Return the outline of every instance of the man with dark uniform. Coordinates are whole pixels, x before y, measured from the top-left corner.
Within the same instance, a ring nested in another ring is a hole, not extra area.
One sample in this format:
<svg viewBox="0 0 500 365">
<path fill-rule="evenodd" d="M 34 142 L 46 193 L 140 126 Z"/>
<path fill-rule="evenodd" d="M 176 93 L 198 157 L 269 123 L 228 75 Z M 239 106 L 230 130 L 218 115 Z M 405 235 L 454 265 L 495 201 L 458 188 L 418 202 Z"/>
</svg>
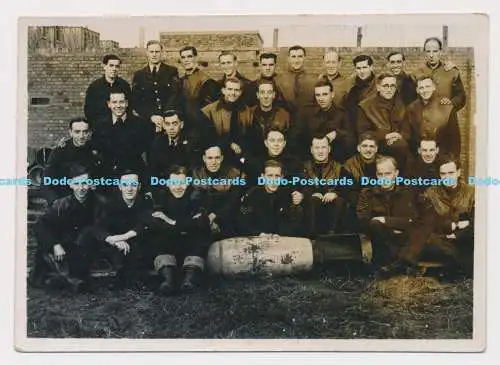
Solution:
<svg viewBox="0 0 500 365">
<path fill-rule="evenodd" d="M 248 86 L 248 106 L 256 106 L 259 102 L 257 95 L 260 83 L 265 80 L 272 82 L 274 86 L 275 98 L 275 103 L 278 105 L 283 106 L 284 101 L 283 97 L 278 89 L 276 85 L 276 81 L 277 73 L 276 75 L 277 56 L 276 54 L 264 52 L 259 55 L 259 60 L 260 76 L 255 80 L 250 82 Z"/>
<path fill-rule="evenodd" d="M 110 111 L 107 105 L 107 99 L 112 88 L 117 89 L 121 89 L 126 95 L 128 100 L 130 100 L 131 90 L 130 84 L 125 80 L 118 76 L 118 71 L 121 65 L 121 60 L 117 55 L 109 54 L 104 56 L 102 61 L 104 70 L 104 75 L 90 84 L 86 91 L 84 105 L 84 113 L 86 118 L 92 123 L 110 116 Z"/>
<path fill-rule="evenodd" d="M 391 74 L 395 76 L 397 81 L 397 96 L 400 97 L 404 105 L 408 105 L 412 102 L 417 99 L 416 88 L 416 84 L 413 78 L 404 70 L 406 65 L 405 60 L 405 56 L 399 51 L 395 51 L 388 54 L 387 59 L 387 67 Z"/>
<path fill-rule="evenodd" d="M 347 94 L 352 86 L 351 83 L 353 78 L 346 77 L 339 72 L 342 65 L 342 61 L 341 57 L 336 50 L 332 48 L 328 48 L 325 53 L 323 59 L 324 73 L 320 74 L 319 80 L 329 82 L 333 86 L 334 94 L 334 98 L 333 100 L 335 105 L 345 108 L 345 101 Z"/>
<path fill-rule="evenodd" d="M 418 149 L 418 158 L 416 158 L 407 175 L 416 178 L 420 177 L 427 178 L 437 178 L 439 175 L 439 166 L 437 165 L 438 161 L 439 152 L 439 148 L 436 141 L 430 137 L 422 136 Z"/>
<path fill-rule="evenodd" d="M 344 213 L 345 202 L 343 196 L 343 191 L 340 181 L 342 169 L 342 165 L 331 158 L 331 147 L 327 138 L 323 135 L 313 136 L 310 150 L 313 159 L 304 163 L 304 177 L 311 179 L 322 179 L 329 182 L 325 185 L 319 184 L 308 186 L 304 189 L 306 198 L 310 200 L 311 204 L 311 213 L 309 217 L 311 226 L 311 232 L 313 236 L 320 234 L 330 234 L 339 233 L 341 226 L 341 220 Z M 335 179 L 337 181 L 334 185 Z"/>
<path fill-rule="evenodd" d="M 187 184 L 186 179 L 188 172 L 185 167 L 173 165 L 168 176 L 170 183 L 167 187 L 159 189 L 154 193 L 154 211 L 152 215 L 155 221 L 153 230 L 155 235 L 154 244 L 154 267 L 159 272 L 163 279 L 159 289 L 162 294 L 169 294 L 175 290 L 178 264 L 182 263 L 182 278 L 181 289 L 185 291 L 194 290 L 200 283 L 201 275 L 204 270 L 206 254 L 210 244 L 209 235 L 210 231 L 208 218 L 205 209 L 201 207 L 200 193 Z"/>
<path fill-rule="evenodd" d="M 373 71 L 373 58 L 367 55 L 358 55 L 352 61 L 355 68 L 356 76 L 346 97 L 345 106 L 349 116 L 349 120 L 353 125 L 357 119 L 358 104 L 365 99 L 371 96 L 376 95 L 377 89 L 376 77 Z"/>
<path fill-rule="evenodd" d="M 452 105 L 458 111 L 464 107 L 466 103 L 466 96 L 464 87 L 458 69 L 449 62 L 445 63 L 442 59 L 442 43 L 440 38 L 432 37 L 425 40 L 424 45 L 425 59 L 425 63 L 412 73 L 416 82 L 426 76 L 432 78 L 436 87 L 436 97 L 441 105 Z"/>
<path fill-rule="evenodd" d="M 88 183 L 89 175 L 87 168 L 75 164 L 71 167 L 70 172 L 65 176 L 73 180 L 70 186 L 72 194 L 56 200 L 44 215 L 39 218 L 34 228 L 37 245 L 37 250 L 35 256 L 35 266 L 31 277 L 33 284 L 37 286 L 46 283 L 52 286 L 64 287 L 76 291 L 82 288 L 86 274 L 81 268 L 81 262 L 85 259 L 77 243 L 85 228 L 92 226 L 96 211 L 96 201 Z"/>
<path fill-rule="evenodd" d="M 397 165 L 394 157 L 384 156 L 377 159 L 376 166 L 378 179 L 382 179 L 379 184 L 363 189 L 360 194 L 357 206 L 357 213 L 361 232 L 366 234 L 371 240 L 373 253 L 372 262 L 373 266 L 382 276 L 388 274 L 393 263 L 397 261 L 400 252 L 409 238 L 408 232 L 416 218 L 416 205 L 413 192 L 405 187 L 396 185 L 395 180 L 398 175 Z"/>
<path fill-rule="evenodd" d="M 411 162 L 412 157 L 410 151 L 409 142 L 411 133 L 406 108 L 401 99 L 396 97 L 397 83 L 396 77 L 387 73 L 382 73 L 377 78 L 377 94 L 369 97 L 359 103 L 356 122 L 358 135 L 371 130 L 377 138 L 379 147 L 381 153 L 389 155 L 395 158 L 402 173 L 404 174 L 406 165 Z"/>
<path fill-rule="evenodd" d="M 427 76 L 423 76 L 417 80 L 417 91 L 419 98 L 408 107 L 408 114 L 411 131 L 411 143 L 415 151 L 423 135 L 427 135 L 434 139 L 440 147 L 442 152 L 450 152 L 456 156 L 460 156 L 461 145 L 460 130 L 455 106 L 451 103 L 442 103 L 436 89 L 435 83 L 431 77 Z"/>
<path fill-rule="evenodd" d="M 91 130 L 89 121 L 82 117 L 77 117 L 70 120 L 69 125 L 69 131 L 70 139 L 53 149 L 44 168 L 43 177 L 48 177 L 52 179 L 59 179 L 69 176 L 71 166 L 76 165 L 80 165 L 86 167 L 91 173 L 96 173 L 100 165 L 100 163 L 92 147 L 90 142 Z M 42 195 L 47 201 L 49 205 L 56 199 L 64 196 L 71 195 L 72 191 L 69 187 L 52 185 L 42 186 Z"/>
<path fill-rule="evenodd" d="M 456 274 L 461 270 L 467 275 L 472 276 L 473 272 L 474 242 L 474 226 L 475 192 L 474 186 L 468 184 L 462 180 L 459 160 L 451 154 L 443 154 L 438 161 L 440 179 L 448 180 L 444 185 L 431 186 L 426 190 L 419 205 L 419 218 L 411 234 L 411 239 L 408 246 L 401 253 L 401 259 L 408 264 L 415 265 L 418 260 L 431 261 L 440 261 L 448 266 L 450 274 Z"/>
<path fill-rule="evenodd" d="M 220 66 L 223 72 L 223 77 L 218 80 L 219 88 L 221 89 L 225 87 L 225 83 L 227 79 L 236 79 L 240 80 L 241 84 L 241 103 L 248 105 L 251 98 L 249 95 L 249 90 L 250 80 L 243 76 L 237 69 L 238 65 L 237 56 L 233 53 L 228 51 L 224 51 L 218 57 Z"/>
<path fill-rule="evenodd" d="M 171 166 L 176 165 L 186 166 L 191 171 L 199 162 L 201 154 L 197 141 L 184 133 L 184 119 L 180 111 L 170 110 L 164 113 L 163 132 L 156 135 L 152 143 L 148 159 L 148 165 L 149 175 L 155 177 L 163 177 L 167 174 Z"/>
<path fill-rule="evenodd" d="M 162 44 L 158 41 L 148 41 L 146 46 L 147 50 L 148 64 L 143 68 L 134 73 L 132 83 L 132 102 L 134 109 L 141 118 L 148 122 L 154 123 L 157 132 L 161 131 L 161 127 L 163 119 L 162 115 L 163 111 L 171 109 L 180 110 L 181 106 L 182 92 L 177 68 L 161 62 L 162 56 Z"/>
<path fill-rule="evenodd" d="M 289 68 L 279 73 L 275 79 L 280 93 L 283 96 L 286 107 L 294 118 L 301 108 L 309 103 L 313 102 L 313 91 L 316 78 L 305 70 L 304 65 L 306 54 L 305 48 L 299 45 L 296 45 L 289 48 L 288 53 L 288 60 Z"/>
<path fill-rule="evenodd" d="M 207 211 L 213 239 L 216 240 L 230 237 L 235 235 L 236 219 L 241 195 L 245 186 L 239 185 L 245 175 L 236 168 L 224 163 L 224 158 L 221 147 L 216 144 L 207 144 L 203 156 L 203 165 L 196 168 L 193 173 L 193 178 L 207 181 L 211 180 L 219 183 L 216 183 L 194 186 L 201 193 L 202 205 Z M 221 179 L 226 180 L 227 184 L 220 183 Z M 228 183 L 232 181 L 236 184 Z"/>
<path fill-rule="evenodd" d="M 255 235 L 276 234 L 284 236 L 304 236 L 306 232 L 303 226 L 304 222 L 304 215 L 303 198 L 290 193 L 290 189 L 280 186 L 276 179 L 284 178 L 283 167 L 278 161 L 271 160 L 266 162 L 261 177 L 264 179 L 263 184 L 252 188 L 242 197 L 240 206 L 238 230 L 240 234 L 247 235 Z"/>
<path fill-rule="evenodd" d="M 339 107 L 333 103 L 334 97 L 334 91 L 330 82 L 318 81 L 314 87 L 314 93 L 315 103 L 307 106 L 303 108 L 290 132 L 290 140 L 294 147 L 296 155 L 303 160 L 307 160 L 309 154 L 306 147 L 310 142 L 313 136 L 320 133 L 324 134 L 332 145 L 334 159 L 342 162 L 346 159 L 354 154 L 355 146 L 355 130 L 350 124 L 344 109 Z"/>
</svg>

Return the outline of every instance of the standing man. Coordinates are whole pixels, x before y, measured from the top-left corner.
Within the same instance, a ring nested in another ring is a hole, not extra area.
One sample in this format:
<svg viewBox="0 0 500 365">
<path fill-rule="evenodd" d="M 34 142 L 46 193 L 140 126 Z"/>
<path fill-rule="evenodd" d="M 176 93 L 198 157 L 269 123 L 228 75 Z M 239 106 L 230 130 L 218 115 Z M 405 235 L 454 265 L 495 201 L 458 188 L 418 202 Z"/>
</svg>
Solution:
<svg viewBox="0 0 500 365">
<path fill-rule="evenodd" d="M 460 156 L 461 144 L 461 140 L 460 131 L 456 109 L 452 103 L 442 103 L 441 98 L 437 93 L 435 82 L 430 76 L 422 76 L 417 81 L 417 92 L 420 97 L 408 107 L 408 114 L 412 137 L 412 147 L 415 151 L 423 135 L 429 136 L 437 142 L 442 152 L 449 152 L 456 156 Z"/>
<path fill-rule="evenodd" d="M 411 157 L 409 143 L 411 131 L 409 126 L 406 108 L 400 98 L 396 97 L 397 83 L 396 77 L 391 74 L 383 73 L 377 77 L 377 94 L 369 97 L 359 103 L 356 122 L 358 135 L 371 130 L 377 138 L 381 153 L 393 156 L 396 160 L 403 174 L 407 164 L 411 161 Z"/>
<path fill-rule="evenodd" d="M 241 102 L 248 105 L 250 100 L 249 90 L 248 89 L 250 82 L 250 80 L 243 76 L 237 69 L 238 64 L 237 57 L 233 52 L 223 51 L 219 56 L 219 63 L 221 68 L 223 72 L 223 76 L 218 82 L 220 88 L 224 88 L 226 79 L 239 79 L 242 85 L 241 91 L 242 89 Z"/>
<path fill-rule="evenodd" d="M 341 57 L 336 50 L 332 48 L 328 48 L 325 53 L 323 59 L 324 72 L 319 76 L 319 80 L 323 81 L 328 82 L 333 85 L 333 90 L 335 91 L 334 100 L 335 105 L 341 107 L 345 107 L 345 100 L 348 92 L 352 86 L 350 83 L 351 80 L 340 73 L 339 71 L 342 65 L 342 61 Z"/>
<path fill-rule="evenodd" d="M 121 65 L 121 59 L 117 56 L 113 54 L 109 54 L 104 56 L 102 61 L 104 70 L 104 75 L 90 84 L 86 91 L 84 105 L 84 113 L 86 118 L 92 123 L 109 116 L 111 112 L 107 106 L 107 101 L 111 88 L 120 89 L 125 93 L 128 99 L 130 99 L 131 92 L 131 88 L 128 82 L 117 75 Z"/>
<path fill-rule="evenodd" d="M 356 123 L 357 118 L 358 104 L 365 99 L 376 94 L 377 93 L 376 78 L 373 69 L 373 60 L 371 56 L 365 55 L 358 55 L 353 60 L 353 64 L 355 68 L 356 76 L 353 82 L 353 85 L 350 89 L 346 97 L 345 105 L 349 116 L 349 120 L 352 124 Z"/>
<path fill-rule="evenodd" d="M 417 99 L 416 88 L 416 84 L 410 75 L 405 72 L 405 65 L 406 67 L 405 57 L 400 51 L 396 51 L 388 54 L 387 59 L 387 64 L 386 66 L 392 74 L 396 77 L 397 83 L 397 94 L 401 99 L 405 105 L 409 105 L 412 102 Z"/>
<path fill-rule="evenodd" d="M 313 91 L 316 78 L 309 74 L 304 67 L 304 62 L 306 55 L 306 49 L 298 44 L 289 48 L 288 53 L 288 62 L 289 66 L 288 70 L 285 70 L 276 77 L 276 81 L 280 92 L 283 96 L 285 104 L 292 117 L 295 116 L 300 109 L 307 104 L 313 102 Z"/>
<path fill-rule="evenodd" d="M 272 53 L 261 53 L 259 57 L 259 61 L 260 75 L 256 80 L 250 82 L 248 86 L 249 99 L 249 106 L 256 106 L 259 102 L 257 95 L 260 83 L 264 80 L 271 81 L 274 85 L 274 89 L 276 94 L 275 98 L 275 102 L 280 105 L 284 103 L 283 97 L 277 89 L 275 80 L 277 76 L 276 71 L 277 59 L 277 55 Z"/>
<path fill-rule="evenodd" d="M 333 101 L 335 94 L 331 83 L 320 80 L 314 86 L 314 93 L 315 103 L 304 107 L 299 116 L 290 133 L 290 139 L 295 149 L 296 155 L 304 161 L 308 159 L 309 153 L 306 146 L 308 146 L 313 136 L 321 133 L 326 137 L 332 146 L 334 159 L 342 162 L 346 159 L 354 154 L 355 144 L 355 131 L 349 123 L 344 109 L 335 105 Z"/>
<path fill-rule="evenodd" d="M 154 123 L 157 132 L 161 131 L 161 128 L 163 119 L 162 114 L 165 110 L 174 109 L 178 110 L 182 107 L 181 103 L 182 91 L 177 68 L 166 64 L 162 62 L 162 46 L 160 41 L 148 41 L 146 46 L 147 52 L 148 64 L 142 69 L 135 71 L 132 82 L 132 102 L 135 110 L 140 117 L 146 121 Z"/>
<path fill-rule="evenodd" d="M 436 87 L 436 92 L 440 105 L 452 105 L 458 111 L 464 107 L 466 103 L 466 95 L 459 71 L 456 67 L 450 67 L 449 63 L 445 64 L 442 59 L 442 43 L 440 39 L 436 37 L 432 37 L 425 40 L 424 45 L 425 63 L 418 68 L 414 73 L 414 78 L 416 81 L 425 76 L 432 78 Z"/>
</svg>

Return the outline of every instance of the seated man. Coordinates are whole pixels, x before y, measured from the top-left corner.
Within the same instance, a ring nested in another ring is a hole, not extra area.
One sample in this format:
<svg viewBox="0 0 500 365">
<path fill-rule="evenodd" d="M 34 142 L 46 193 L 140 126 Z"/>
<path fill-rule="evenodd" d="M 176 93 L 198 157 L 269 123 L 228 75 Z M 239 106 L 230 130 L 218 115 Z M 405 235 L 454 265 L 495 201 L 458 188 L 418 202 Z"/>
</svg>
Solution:
<svg viewBox="0 0 500 365">
<path fill-rule="evenodd" d="M 331 234 L 338 233 L 340 226 L 340 222 L 344 212 L 345 203 L 341 195 L 343 189 L 340 182 L 341 174 L 341 165 L 330 157 L 331 149 L 328 139 L 323 135 L 313 137 L 311 147 L 311 152 L 313 159 L 304 164 L 304 177 L 311 179 L 323 179 L 326 185 L 320 184 L 309 186 L 305 189 L 307 198 L 311 200 L 311 212 L 310 216 L 311 228 L 311 233 L 315 236 L 318 234 Z M 332 184 L 337 179 L 336 185 Z"/>
<path fill-rule="evenodd" d="M 82 287 L 84 276 L 81 270 L 81 262 L 85 259 L 79 250 L 77 242 L 85 228 L 92 226 L 95 213 L 95 199 L 86 180 L 89 179 L 88 168 L 73 164 L 67 177 L 73 180 L 70 188 L 73 194 L 56 200 L 44 215 L 40 217 L 34 228 L 37 244 L 37 250 L 35 256 L 35 265 L 32 277 L 33 284 L 37 286 L 48 280 L 50 284 L 60 285 L 76 291 Z"/>
<path fill-rule="evenodd" d="M 261 177 L 264 183 L 252 188 L 243 196 L 240 208 L 238 230 L 240 234 L 247 235 L 278 234 L 285 236 L 305 236 L 303 225 L 304 221 L 304 216 L 303 197 L 295 192 L 291 193 L 288 188 L 280 186 L 278 180 L 284 177 L 282 164 L 276 161 L 270 160 L 265 163 Z"/>
<path fill-rule="evenodd" d="M 399 173 L 395 159 L 387 156 L 378 157 L 376 164 L 378 184 L 361 190 L 357 207 L 358 218 L 361 232 L 366 233 L 371 240 L 373 253 L 372 262 L 374 269 L 379 270 L 380 274 L 385 275 L 390 271 L 390 267 L 397 259 L 408 238 L 408 231 L 416 217 L 414 195 L 412 191 L 396 185 L 395 180 Z"/>
<path fill-rule="evenodd" d="M 152 215 L 155 219 L 155 238 L 154 251 L 155 255 L 154 266 L 163 278 L 159 289 L 162 294 L 170 294 L 175 288 L 175 278 L 178 263 L 182 263 L 183 278 L 181 286 L 181 290 L 190 291 L 196 288 L 199 284 L 200 277 L 205 265 L 205 257 L 210 243 L 209 236 L 210 229 L 207 214 L 200 204 L 199 193 L 187 185 L 186 178 L 188 174 L 186 167 L 173 165 L 170 171 L 168 188 L 160 189 L 155 192 L 154 199 L 155 203 Z"/>
<path fill-rule="evenodd" d="M 213 180 L 211 184 L 203 184 L 194 187 L 201 193 L 202 205 L 207 211 L 213 238 L 216 240 L 229 237 L 235 234 L 235 216 L 237 212 L 243 187 L 239 184 L 244 176 L 239 170 L 224 163 L 224 158 L 221 147 L 216 144 L 209 144 L 205 150 L 203 156 L 203 165 L 195 169 L 193 173 L 193 178 L 208 181 Z M 232 180 L 236 182 L 235 184 L 220 184 L 221 178 L 228 181 Z"/>
<path fill-rule="evenodd" d="M 420 141 L 418 149 L 418 156 L 411 165 L 407 174 L 410 178 L 439 178 L 439 168 L 437 164 L 438 162 L 439 148 L 436 141 L 431 137 L 424 136 Z M 423 185 L 419 185 L 414 187 L 418 192 L 420 194 L 424 193 L 428 186 Z"/>
<path fill-rule="evenodd" d="M 119 190 L 121 194 L 111 198 L 101 208 L 94 226 L 81 237 L 80 244 L 87 254 L 89 264 L 99 257 L 106 257 L 113 263 L 118 272 L 119 284 L 126 286 L 136 286 L 138 270 L 143 269 L 140 265 L 144 256 L 148 257 L 149 227 L 152 221 L 152 211 L 150 202 L 146 201 L 140 194 L 141 185 L 138 172 L 127 169 L 119 173 Z M 90 266 L 84 267 L 88 274 Z"/>
<path fill-rule="evenodd" d="M 449 180 L 444 185 L 430 186 L 425 192 L 419 206 L 419 219 L 411 233 L 411 239 L 408 246 L 401 253 L 401 259 L 413 265 L 419 260 L 425 260 L 440 261 L 449 266 L 451 273 L 456 273 L 460 270 L 471 277 L 473 270 L 474 244 L 474 225 L 475 191 L 474 186 L 468 184 L 461 180 L 461 172 L 459 160 L 449 153 L 440 157 L 438 162 L 440 178 Z"/>
</svg>

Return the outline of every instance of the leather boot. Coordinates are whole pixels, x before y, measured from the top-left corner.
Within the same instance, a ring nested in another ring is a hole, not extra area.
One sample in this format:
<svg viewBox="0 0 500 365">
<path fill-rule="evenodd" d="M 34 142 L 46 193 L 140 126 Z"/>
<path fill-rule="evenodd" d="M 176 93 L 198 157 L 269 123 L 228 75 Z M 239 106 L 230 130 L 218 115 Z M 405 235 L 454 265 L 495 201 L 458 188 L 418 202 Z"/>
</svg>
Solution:
<svg viewBox="0 0 500 365">
<path fill-rule="evenodd" d="M 200 269 L 193 267 L 185 267 L 184 270 L 184 278 L 181 286 L 181 290 L 188 292 L 194 291 L 197 287 L 199 285 Z"/>
<path fill-rule="evenodd" d="M 164 295 L 168 295 L 172 293 L 175 289 L 174 285 L 175 281 L 175 275 L 174 267 L 170 266 L 164 266 L 159 272 L 160 274 L 163 278 L 163 282 L 160 284 L 159 289 L 160 294 Z"/>
</svg>

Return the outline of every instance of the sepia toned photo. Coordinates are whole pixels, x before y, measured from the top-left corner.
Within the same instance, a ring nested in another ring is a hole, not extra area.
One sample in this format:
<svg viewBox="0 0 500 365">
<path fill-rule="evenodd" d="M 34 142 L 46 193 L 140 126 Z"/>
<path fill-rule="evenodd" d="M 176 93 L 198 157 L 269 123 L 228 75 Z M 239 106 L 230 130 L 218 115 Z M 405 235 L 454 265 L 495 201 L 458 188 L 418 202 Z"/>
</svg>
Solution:
<svg viewBox="0 0 500 365">
<path fill-rule="evenodd" d="M 17 184 L 16 348 L 21 351 L 477 351 L 485 350 L 486 187 L 500 183 L 486 174 L 488 18 L 482 15 L 398 15 L 219 16 L 98 18 L 26 18 L 19 21 L 19 51 L 18 174 Z"/>
</svg>

